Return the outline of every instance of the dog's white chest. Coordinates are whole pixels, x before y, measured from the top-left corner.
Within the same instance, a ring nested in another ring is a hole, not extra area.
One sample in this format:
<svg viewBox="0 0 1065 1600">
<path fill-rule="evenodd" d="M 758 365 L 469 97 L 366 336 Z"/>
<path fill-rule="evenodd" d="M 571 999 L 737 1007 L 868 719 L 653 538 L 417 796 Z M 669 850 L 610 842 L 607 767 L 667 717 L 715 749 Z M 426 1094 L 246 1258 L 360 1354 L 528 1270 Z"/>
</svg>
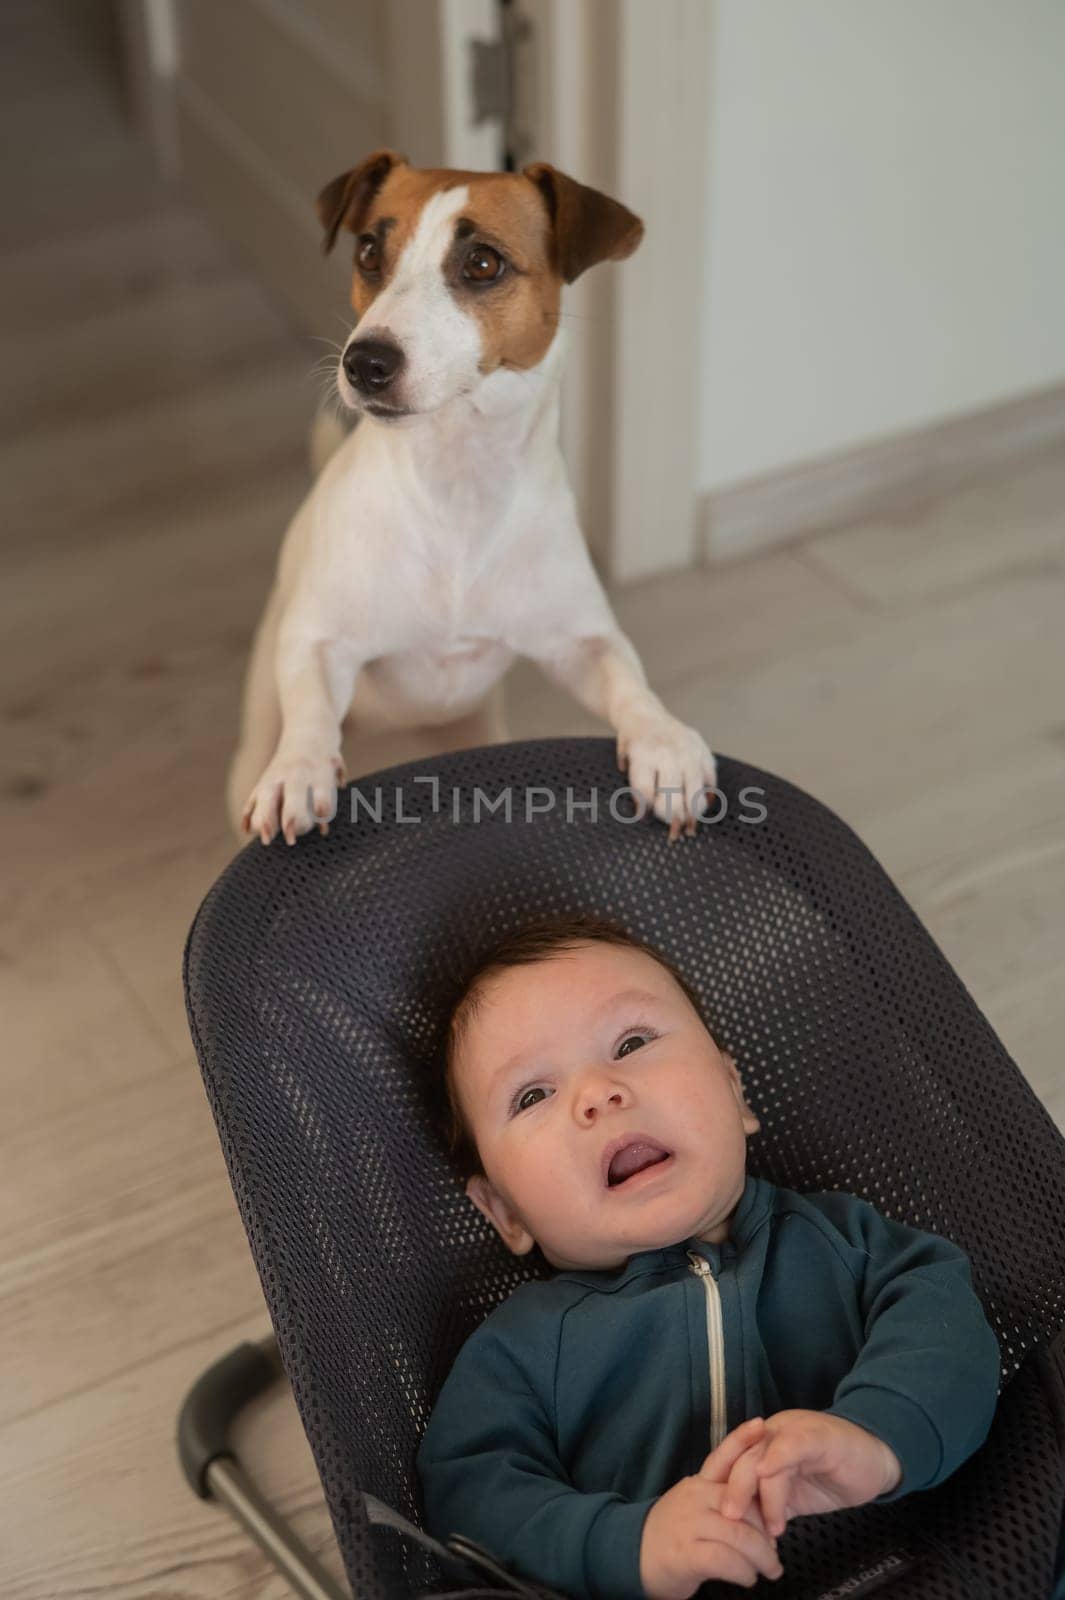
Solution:
<svg viewBox="0 0 1065 1600">
<path fill-rule="evenodd" d="M 496 639 L 458 635 L 425 649 L 400 650 L 369 661 L 360 675 L 352 707 L 356 723 L 368 727 L 443 722 L 476 707 L 514 660 L 513 651 Z"/>
<path fill-rule="evenodd" d="M 513 659 L 512 652 L 498 639 L 468 635 L 459 635 L 425 651 L 402 652 L 386 659 L 397 675 L 409 682 L 417 679 L 423 692 L 435 701 L 448 703 L 475 696 L 492 683 Z"/>
<path fill-rule="evenodd" d="M 449 643 L 441 650 L 431 657 L 438 669 L 444 671 L 470 665 L 484 658 L 497 642 L 487 638 L 459 637 L 453 643 Z"/>
</svg>

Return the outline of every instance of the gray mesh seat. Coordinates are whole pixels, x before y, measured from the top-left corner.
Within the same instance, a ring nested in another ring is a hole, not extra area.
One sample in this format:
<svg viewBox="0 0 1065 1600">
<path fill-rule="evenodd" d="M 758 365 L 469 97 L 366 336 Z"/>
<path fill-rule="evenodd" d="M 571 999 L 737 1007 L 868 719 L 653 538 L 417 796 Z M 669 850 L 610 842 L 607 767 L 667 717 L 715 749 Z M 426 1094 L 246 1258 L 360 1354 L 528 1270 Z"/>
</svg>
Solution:
<svg viewBox="0 0 1065 1600">
<path fill-rule="evenodd" d="M 414 1452 L 433 1401 L 462 1340 L 537 1265 L 511 1257 L 468 1202 L 442 1148 L 432 1084 L 448 1005 L 473 960 L 504 932 L 542 915 L 582 909 L 613 917 L 660 946 L 688 977 L 720 1042 L 736 1056 L 764 1131 L 750 1143 L 751 1169 L 790 1189 L 848 1189 L 900 1220 L 949 1235 L 965 1249 L 1002 1350 L 1004 1390 L 990 1441 L 947 1485 L 896 1504 L 795 1521 L 780 1544 L 786 1578 L 764 1591 L 789 1598 L 884 1592 L 917 1600 L 1040 1600 L 1052 1590 L 1065 1497 L 1065 1143 L 959 980 L 867 849 L 833 813 L 786 782 L 728 758 L 719 762 L 728 813 L 671 848 L 663 825 L 634 816 L 608 739 L 557 739 L 498 746 L 390 770 L 349 787 L 329 836 L 243 849 L 207 895 L 188 938 L 185 972 L 190 1023 L 226 1161 L 354 1593 L 361 1600 L 415 1596 L 457 1587 L 427 1549 L 368 1518 L 366 1493 L 419 1521 Z"/>
</svg>

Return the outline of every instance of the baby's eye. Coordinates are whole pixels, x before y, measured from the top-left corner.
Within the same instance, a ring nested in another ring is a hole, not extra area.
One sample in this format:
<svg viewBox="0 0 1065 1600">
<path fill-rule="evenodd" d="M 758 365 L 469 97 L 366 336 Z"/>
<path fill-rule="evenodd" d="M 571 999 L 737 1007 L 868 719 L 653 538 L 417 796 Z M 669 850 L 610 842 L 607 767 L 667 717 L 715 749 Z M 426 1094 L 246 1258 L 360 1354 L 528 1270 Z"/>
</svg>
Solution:
<svg viewBox="0 0 1065 1600">
<path fill-rule="evenodd" d="M 526 1110 L 531 1105 L 538 1103 L 538 1099 L 533 1097 L 546 1097 L 546 1090 L 541 1086 L 533 1086 L 522 1091 L 516 1098 L 511 1111 L 516 1113 Z"/>
<path fill-rule="evenodd" d="M 624 1038 L 618 1047 L 617 1052 L 618 1057 L 626 1055 L 641 1047 L 648 1042 L 648 1035 L 634 1033 Z"/>
</svg>

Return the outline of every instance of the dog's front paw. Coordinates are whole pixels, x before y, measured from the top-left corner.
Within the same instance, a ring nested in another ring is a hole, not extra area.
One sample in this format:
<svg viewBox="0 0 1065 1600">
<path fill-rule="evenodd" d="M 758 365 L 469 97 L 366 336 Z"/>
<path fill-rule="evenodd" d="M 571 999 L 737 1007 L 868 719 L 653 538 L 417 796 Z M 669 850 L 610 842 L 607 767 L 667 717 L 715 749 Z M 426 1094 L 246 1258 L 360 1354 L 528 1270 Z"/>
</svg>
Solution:
<svg viewBox="0 0 1065 1600">
<path fill-rule="evenodd" d="M 280 829 L 289 845 L 317 825 L 323 835 L 328 833 L 329 822 L 336 813 L 337 786 L 345 781 L 343 763 L 338 755 L 327 757 L 275 757 L 256 785 L 245 806 L 241 826 L 245 834 L 257 833 L 264 845 L 268 845 Z"/>
<path fill-rule="evenodd" d="M 619 732 L 617 750 L 619 769 L 627 772 L 629 784 L 662 821 L 668 823 L 670 843 L 683 832 L 694 834 L 702 793 L 716 785 L 716 765 L 712 754 L 699 732 L 668 716 L 643 719 Z"/>
</svg>

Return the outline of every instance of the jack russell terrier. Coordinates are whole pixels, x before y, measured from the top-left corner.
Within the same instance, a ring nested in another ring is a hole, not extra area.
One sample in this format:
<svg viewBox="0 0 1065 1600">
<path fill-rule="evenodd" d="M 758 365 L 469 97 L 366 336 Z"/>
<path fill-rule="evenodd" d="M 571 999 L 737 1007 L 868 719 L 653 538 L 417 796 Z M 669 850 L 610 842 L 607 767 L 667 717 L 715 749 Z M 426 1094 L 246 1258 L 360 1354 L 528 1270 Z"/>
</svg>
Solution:
<svg viewBox="0 0 1065 1600">
<path fill-rule="evenodd" d="M 240 832 L 270 843 L 279 829 L 289 844 L 316 826 L 326 833 L 343 779 L 342 726 L 368 733 L 399 728 L 418 735 L 414 756 L 504 739 L 499 700 L 501 680 L 517 654 L 526 655 L 616 731 L 619 766 L 629 785 L 669 828 L 669 840 L 694 831 L 703 791 L 715 783 L 715 761 L 701 736 L 669 714 L 648 685 L 635 649 L 618 625 L 587 553 L 558 441 L 561 355 L 560 290 L 597 262 L 629 257 L 642 238 L 643 225 L 625 206 L 540 162 L 513 174 L 413 168 L 394 152 L 382 149 L 331 182 L 317 198 L 328 253 L 341 226 L 356 235 L 352 299 L 358 322 L 340 355 L 336 381 L 342 401 L 364 416 L 325 465 L 284 536 L 274 587 L 257 631 L 245 686 L 242 734 L 227 783 L 231 815 Z"/>
</svg>

